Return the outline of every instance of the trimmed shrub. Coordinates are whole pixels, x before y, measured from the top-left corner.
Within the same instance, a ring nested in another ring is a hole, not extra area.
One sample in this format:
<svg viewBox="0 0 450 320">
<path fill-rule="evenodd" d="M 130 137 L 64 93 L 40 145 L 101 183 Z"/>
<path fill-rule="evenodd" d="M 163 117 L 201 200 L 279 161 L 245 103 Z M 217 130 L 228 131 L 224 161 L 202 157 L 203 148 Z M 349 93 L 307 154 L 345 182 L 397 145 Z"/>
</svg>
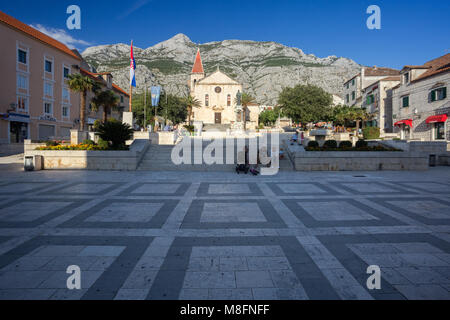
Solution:
<svg viewBox="0 0 450 320">
<path fill-rule="evenodd" d="M 308 144 L 308 148 L 317 148 L 319 147 L 319 143 L 316 141 L 310 141 Z"/>
<path fill-rule="evenodd" d="M 337 141 L 335 140 L 328 140 L 324 143 L 323 147 L 327 149 L 330 148 L 337 148 Z"/>
<path fill-rule="evenodd" d="M 99 138 L 98 143 L 98 147 L 103 150 L 107 150 L 109 148 L 109 144 L 108 142 L 103 140 L 104 139 Z"/>
<path fill-rule="evenodd" d="M 51 147 L 58 146 L 59 144 L 58 142 L 51 140 L 50 141 L 46 141 L 46 145 L 47 147 Z"/>
<path fill-rule="evenodd" d="M 363 129 L 363 136 L 365 140 L 378 139 L 379 139 L 380 135 L 380 128 L 376 127 L 367 127 Z"/>
<path fill-rule="evenodd" d="M 100 138 L 105 141 L 110 143 L 113 150 L 125 150 L 127 149 L 126 145 L 126 141 L 131 140 L 133 137 L 134 132 L 132 128 L 127 124 L 125 124 L 113 119 L 112 119 L 100 125 L 97 132 Z"/>
<path fill-rule="evenodd" d="M 358 140 L 356 143 L 356 148 L 367 148 L 368 146 L 368 145 L 367 141 L 363 140 Z"/>
<path fill-rule="evenodd" d="M 348 141 L 342 141 L 341 143 L 340 141 L 339 148 L 352 148 L 353 146 L 352 142 Z"/>
<path fill-rule="evenodd" d="M 88 145 L 95 145 L 95 142 L 89 139 L 85 140 L 81 143 L 83 144 Z"/>
</svg>

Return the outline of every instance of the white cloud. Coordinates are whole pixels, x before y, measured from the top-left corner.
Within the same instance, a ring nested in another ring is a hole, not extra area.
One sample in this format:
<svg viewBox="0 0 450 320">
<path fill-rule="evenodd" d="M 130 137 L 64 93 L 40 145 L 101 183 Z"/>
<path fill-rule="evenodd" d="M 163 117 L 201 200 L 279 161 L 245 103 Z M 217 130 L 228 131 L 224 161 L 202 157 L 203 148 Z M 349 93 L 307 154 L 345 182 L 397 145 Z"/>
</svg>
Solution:
<svg viewBox="0 0 450 320">
<path fill-rule="evenodd" d="M 118 20 L 121 20 L 127 17 L 134 12 L 144 6 L 152 0 L 137 0 L 130 6 L 128 10 L 126 10 L 123 14 L 118 17 Z"/>
<path fill-rule="evenodd" d="M 76 39 L 74 38 L 66 32 L 67 31 L 63 29 L 59 29 L 48 27 L 46 27 L 40 24 L 35 24 L 37 25 L 30 25 L 30 26 L 47 35 L 63 43 L 72 49 L 77 48 L 77 46 L 87 46 L 91 45 L 90 43 L 83 40 Z"/>
</svg>

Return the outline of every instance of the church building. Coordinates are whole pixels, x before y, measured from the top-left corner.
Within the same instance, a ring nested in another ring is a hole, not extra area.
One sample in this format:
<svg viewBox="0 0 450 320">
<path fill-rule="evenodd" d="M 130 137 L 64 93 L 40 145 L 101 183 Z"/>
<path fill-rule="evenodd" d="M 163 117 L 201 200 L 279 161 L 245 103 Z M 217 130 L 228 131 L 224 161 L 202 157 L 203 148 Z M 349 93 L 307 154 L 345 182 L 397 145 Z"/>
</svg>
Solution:
<svg viewBox="0 0 450 320">
<path fill-rule="evenodd" d="M 206 77 L 201 57 L 199 49 L 198 50 L 192 70 L 189 82 L 190 93 L 192 97 L 196 98 L 201 103 L 201 107 L 192 109 L 192 120 L 198 122 L 203 122 L 204 125 L 221 125 L 233 127 L 238 123 L 242 121 L 241 115 L 237 111 L 236 98 L 239 93 L 243 94 L 243 86 L 219 70 Z M 259 112 L 253 115 L 251 110 L 247 116 L 247 128 L 257 127 Z"/>
</svg>

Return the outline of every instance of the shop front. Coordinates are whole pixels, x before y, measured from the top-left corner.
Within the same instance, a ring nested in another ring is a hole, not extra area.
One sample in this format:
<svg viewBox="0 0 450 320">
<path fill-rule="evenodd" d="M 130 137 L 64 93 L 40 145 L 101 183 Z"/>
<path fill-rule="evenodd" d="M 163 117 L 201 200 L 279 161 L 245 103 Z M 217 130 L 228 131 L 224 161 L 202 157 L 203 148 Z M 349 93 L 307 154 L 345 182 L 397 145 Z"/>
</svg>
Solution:
<svg viewBox="0 0 450 320">
<path fill-rule="evenodd" d="M 446 130 L 446 122 L 448 118 L 449 117 L 445 114 L 440 114 L 442 115 L 437 115 L 431 116 L 427 118 L 426 123 L 431 126 L 432 132 L 432 140 L 445 140 L 446 138 L 445 134 Z"/>
</svg>

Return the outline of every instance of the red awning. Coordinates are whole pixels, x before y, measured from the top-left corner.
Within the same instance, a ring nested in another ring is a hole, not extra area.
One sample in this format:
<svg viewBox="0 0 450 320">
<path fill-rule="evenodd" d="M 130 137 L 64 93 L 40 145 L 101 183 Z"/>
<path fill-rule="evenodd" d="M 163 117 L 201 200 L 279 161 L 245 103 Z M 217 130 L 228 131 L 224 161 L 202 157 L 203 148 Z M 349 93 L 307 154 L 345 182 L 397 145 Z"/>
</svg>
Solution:
<svg viewBox="0 0 450 320">
<path fill-rule="evenodd" d="M 412 127 L 412 121 L 414 120 L 410 119 L 406 119 L 399 121 L 394 124 L 395 126 L 399 126 L 403 124 L 408 126 L 411 127 Z"/>
<path fill-rule="evenodd" d="M 446 122 L 446 121 L 448 117 L 446 114 L 443 114 L 439 115 L 431 116 L 426 119 L 426 123 L 429 124 L 431 123 Z"/>
</svg>

